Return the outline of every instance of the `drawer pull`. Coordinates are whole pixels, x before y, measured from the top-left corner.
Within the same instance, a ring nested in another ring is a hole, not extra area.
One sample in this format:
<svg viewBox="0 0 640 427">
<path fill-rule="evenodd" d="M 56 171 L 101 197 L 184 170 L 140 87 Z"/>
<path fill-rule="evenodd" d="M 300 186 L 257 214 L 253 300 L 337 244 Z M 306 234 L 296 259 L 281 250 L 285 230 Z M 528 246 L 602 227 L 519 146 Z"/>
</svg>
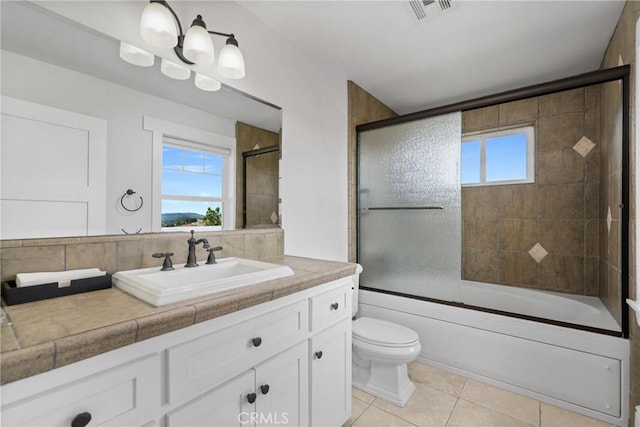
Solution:
<svg viewBox="0 0 640 427">
<path fill-rule="evenodd" d="M 262 340 L 261 337 L 255 337 L 257 338 L 253 338 L 252 341 L 254 347 L 258 347 L 262 344 Z"/>
<path fill-rule="evenodd" d="M 247 399 L 250 404 L 253 404 L 256 400 L 257 395 L 254 393 L 251 393 L 247 394 Z"/>
<path fill-rule="evenodd" d="M 91 414 L 87 412 L 83 412 L 76 415 L 71 422 L 71 427 L 84 427 L 88 425 L 91 420 Z"/>
<path fill-rule="evenodd" d="M 321 351 L 317 351 L 316 353 L 315 351 L 315 356 L 317 359 L 321 359 L 323 355 L 323 352 Z"/>
<path fill-rule="evenodd" d="M 261 385 L 260 388 L 262 394 L 265 395 L 269 392 L 270 386 L 267 384 L 263 385 Z"/>
<path fill-rule="evenodd" d="M 336 302 L 331 304 L 331 309 L 334 310 L 338 310 L 339 304 Z"/>
</svg>

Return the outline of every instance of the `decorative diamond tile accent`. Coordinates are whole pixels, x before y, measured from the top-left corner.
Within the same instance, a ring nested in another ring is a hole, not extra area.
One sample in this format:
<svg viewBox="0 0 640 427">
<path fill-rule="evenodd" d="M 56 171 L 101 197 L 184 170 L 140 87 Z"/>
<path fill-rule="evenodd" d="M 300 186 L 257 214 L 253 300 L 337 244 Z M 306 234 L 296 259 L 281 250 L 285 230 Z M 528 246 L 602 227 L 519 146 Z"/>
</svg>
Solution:
<svg viewBox="0 0 640 427">
<path fill-rule="evenodd" d="M 612 216 L 610 206 L 608 207 L 607 218 L 607 225 L 608 233 L 610 233 L 611 226 L 612 222 Z"/>
<path fill-rule="evenodd" d="M 276 223 L 278 219 L 278 215 L 274 212 L 273 211 L 270 218 L 273 224 L 277 224 Z"/>
<path fill-rule="evenodd" d="M 260 148 L 259 144 L 257 144 L 252 148 L 255 150 Z"/>
<path fill-rule="evenodd" d="M 529 251 L 529 253 L 534 259 L 537 263 L 540 263 L 548 254 L 548 252 L 538 243 L 535 244 Z"/>
<path fill-rule="evenodd" d="M 573 147 L 573 149 L 581 155 L 581 156 L 586 157 L 595 146 L 595 145 L 590 139 L 585 136 L 583 136 Z"/>
</svg>

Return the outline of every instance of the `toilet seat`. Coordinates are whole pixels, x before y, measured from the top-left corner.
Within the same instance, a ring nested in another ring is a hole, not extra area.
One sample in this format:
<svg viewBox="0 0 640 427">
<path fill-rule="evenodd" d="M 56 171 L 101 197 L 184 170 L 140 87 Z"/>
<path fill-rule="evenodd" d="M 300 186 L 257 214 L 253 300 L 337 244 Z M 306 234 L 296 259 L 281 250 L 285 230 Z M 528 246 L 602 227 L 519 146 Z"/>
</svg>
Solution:
<svg viewBox="0 0 640 427">
<path fill-rule="evenodd" d="M 363 317 L 353 322 L 352 328 L 354 341 L 358 341 L 375 346 L 393 348 L 405 348 L 415 346 L 418 341 L 418 335 L 415 331 L 400 325 L 378 319 Z"/>
</svg>

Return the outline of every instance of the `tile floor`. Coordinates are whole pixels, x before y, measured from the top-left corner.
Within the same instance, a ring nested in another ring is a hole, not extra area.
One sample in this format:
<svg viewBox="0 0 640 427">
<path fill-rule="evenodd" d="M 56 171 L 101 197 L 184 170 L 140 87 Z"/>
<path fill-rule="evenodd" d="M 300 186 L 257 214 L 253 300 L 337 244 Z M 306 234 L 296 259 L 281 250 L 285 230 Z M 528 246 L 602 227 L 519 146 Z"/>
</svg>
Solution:
<svg viewBox="0 0 640 427">
<path fill-rule="evenodd" d="M 397 407 L 354 388 L 352 398 L 352 416 L 343 427 L 394 427 L 398 426 L 439 427 L 607 427 L 612 425 L 511 392 L 420 363 L 415 362 L 409 365 L 409 375 L 417 388 L 411 399 L 404 408 Z"/>
</svg>

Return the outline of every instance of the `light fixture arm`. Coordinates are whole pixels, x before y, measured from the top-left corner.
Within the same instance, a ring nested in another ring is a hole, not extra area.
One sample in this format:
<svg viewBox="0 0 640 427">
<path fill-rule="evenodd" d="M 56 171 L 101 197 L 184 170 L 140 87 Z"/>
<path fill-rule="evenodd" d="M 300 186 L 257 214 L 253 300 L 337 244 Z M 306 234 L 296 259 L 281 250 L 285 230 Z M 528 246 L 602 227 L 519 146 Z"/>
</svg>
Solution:
<svg viewBox="0 0 640 427">
<path fill-rule="evenodd" d="M 183 28 L 178 17 L 176 13 L 166 0 L 150 0 L 150 3 L 158 3 L 164 6 L 170 11 L 174 18 L 177 24 L 179 33 L 177 45 L 174 47 L 174 51 L 180 60 L 186 64 L 193 65 L 194 63 L 186 58 L 183 54 L 183 50 L 185 35 Z M 212 35 L 222 36 L 227 38 L 226 44 L 234 44 L 237 48 L 238 44 L 233 33 L 225 33 L 214 31 L 207 30 L 208 33 Z M 199 14 L 197 19 L 201 19 Z"/>
</svg>

